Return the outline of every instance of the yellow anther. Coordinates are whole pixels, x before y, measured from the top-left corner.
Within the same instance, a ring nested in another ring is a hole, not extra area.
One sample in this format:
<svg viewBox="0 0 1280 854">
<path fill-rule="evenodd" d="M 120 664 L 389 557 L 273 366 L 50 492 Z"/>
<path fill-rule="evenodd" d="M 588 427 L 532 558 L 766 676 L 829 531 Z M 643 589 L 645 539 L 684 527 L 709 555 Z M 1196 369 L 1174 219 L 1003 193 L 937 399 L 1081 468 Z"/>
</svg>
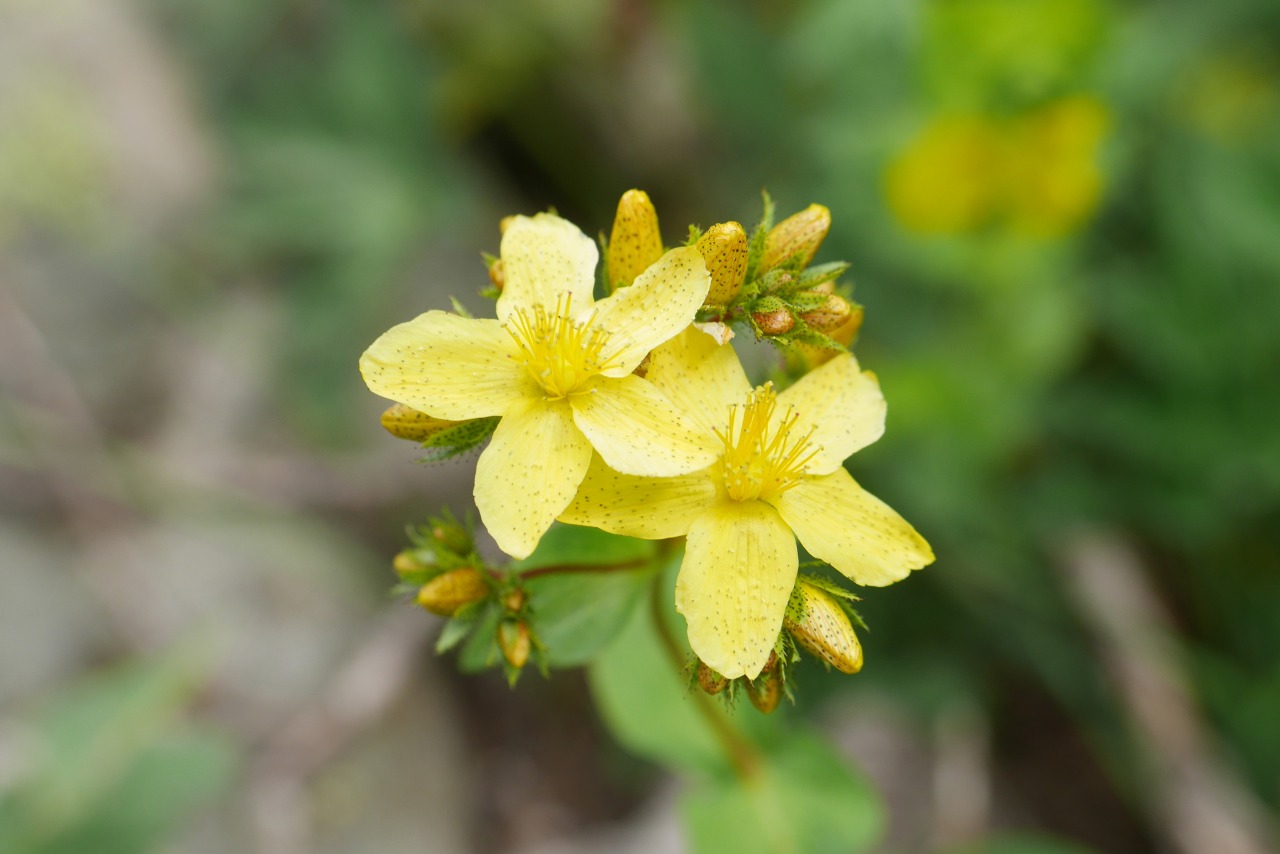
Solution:
<svg viewBox="0 0 1280 854">
<path fill-rule="evenodd" d="M 607 350 L 608 336 L 604 330 L 593 325 L 594 313 L 581 320 L 573 318 L 571 295 L 565 294 L 559 298 L 553 311 L 549 311 L 542 305 L 535 306 L 531 312 L 523 309 L 516 310 L 508 321 L 505 328 L 515 341 L 531 377 L 542 387 L 550 398 L 557 399 L 565 397 L 577 390 L 590 378 L 617 365 L 617 354 Z"/>
<path fill-rule="evenodd" d="M 739 501 L 774 498 L 799 483 L 805 474 L 805 467 L 819 451 L 810 442 L 812 431 L 802 436 L 792 435 L 799 416 L 791 411 L 774 425 L 773 420 L 777 397 L 770 382 L 751 393 L 745 405 L 731 407 L 727 432 L 717 434 L 724 444 L 723 467 L 724 486 L 730 498 Z"/>
</svg>

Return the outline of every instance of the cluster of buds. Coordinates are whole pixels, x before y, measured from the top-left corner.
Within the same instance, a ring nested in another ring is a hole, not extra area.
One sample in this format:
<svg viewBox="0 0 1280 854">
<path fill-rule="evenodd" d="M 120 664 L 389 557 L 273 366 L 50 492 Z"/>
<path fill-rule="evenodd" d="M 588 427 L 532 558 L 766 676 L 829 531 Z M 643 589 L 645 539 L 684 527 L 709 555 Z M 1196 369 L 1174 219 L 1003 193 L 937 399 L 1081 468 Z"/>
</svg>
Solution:
<svg viewBox="0 0 1280 854">
<path fill-rule="evenodd" d="M 787 673 L 788 654 L 779 655 L 776 649 L 770 656 L 763 669 L 754 680 L 742 677 L 731 681 L 702 662 L 698 661 L 695 678 L 699 688 L 709 695 L 721 695 L 732 705 L 740 692 L 744 693 L 755 708 L 764 714 L 772 713 L 778 706 L 783 696 L 791 697 Z"/>
<path fill-rule="evenodd" d="M 850 604 L 858 598 L 834 583 L 815 576 L 802 575 L 798 579 L 788 603 L 777 644 L 759 675 L 753 680 L 742 677 L 730 681 L 699 660 L 695 674 L 697 685 L 708 695 L 722 695 L 731 703 L 741 690 L 760 712 L 768 714 L 775 711 L 783 696 L 792 697 L 788 668 L 800 658 L 798 649 L 802 649 L 829 666 L 849 675 L 858 672 L 863 665 L 863 653 L 853 625 L 865 626 Z"/>
<path fill-rule="evenodd" d="M 727 340 L 731 323 L 745 324 L 758 339 L 767 338 L 784 347 L 792 359 L 811 369 L 851 346 L 862 323 L 862 309 L 836 283 L 850 266 L 842 262 L 810 266 L 829 231 L 831 220 L 829 209 L 816 203 L 774 225 L 773 203 L 766 193 L 764 216 L 750 237 L 739 221 L 720 222 L 703 231 L 692 229 L 687 244 L 699 249 L 712 281 L 699 319 Z M 621 197 L 609 239 L 604 241 L 604 284 L 609 293 L 626 286 L 664 253 L 657 213 L 646 192 L 630 190 Z"/>
<path fill-rule="evenodd" d="M 474 538 L 469 528 L 447 514 L 430 520 L 427 525 L 408 531 L 412 546 L 396 555 L 392 565 L 400 580 L 398 591 L 412 594 L 416 603 L 425 610 L 450 620 L 437 648 L 444 651 L 460 642 L 482 623 L 481 616 L 496 611 L 496 629 L 491 622 L 492 642 L 501 654 L 509 679 L 513 684 L 539 645 L 530 625 L 529 600 L 516 574 L 494 572 L 484 565 L 476 552 Z"/>
</svg>

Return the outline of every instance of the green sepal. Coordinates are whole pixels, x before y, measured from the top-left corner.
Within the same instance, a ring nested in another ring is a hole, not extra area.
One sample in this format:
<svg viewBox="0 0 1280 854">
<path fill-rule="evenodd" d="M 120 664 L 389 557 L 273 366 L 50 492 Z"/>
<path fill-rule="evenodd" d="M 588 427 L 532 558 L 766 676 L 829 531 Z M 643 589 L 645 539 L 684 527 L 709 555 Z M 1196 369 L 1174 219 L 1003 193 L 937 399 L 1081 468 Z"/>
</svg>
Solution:
<svg viewBox="0 0 1280 854">
<path fill-rule="evenodd" d="M 446 623 L 435 645 L 436 654 L 442 654 L 452 649 L 464 640 L 475 627 L 477 621 L 474 614 L 471 618 L 456 616 Z M 467 606 L 466 610 L 476 611 L 475 606 Z"/>
<path fill-rule="evenodd" d="M 839 261 L 826 263 L 819 265 L 811 266 L 801 273 L 798 280 L 799 288 L 804 289 L 810 289 L 818 285 L 838 278 L 850 269 L 851 263 Z"/>
<path fill-rule="evenodd" d="M 393 598 L 398 598 L 406 596 L 416 596 L 418 590 L 428 579 L 424 578 L 422 581 L 412 580 L 406 580 L 399 582 L 391 587 L 388 595 Z"/>
<path fill-rule="evenodd" d="M 825 293 L 816 293 L 811 291 L 797 290 L 787 295 L 786 300 L 796 313 L 799 314 L 820 308 L 826 305 L 829 295 Z"/>
<path fill-rule="evenodd" d="M 421 445 L 427 452 L 418 462 L 438 462 L 450 459 L 466 453 L 479 446 L 490 437 L 501 419 L 500 415 L 461 422 L 453 427 L 444 430 L 434 435 Z"/>
<path fill-rule="evenodd" d="M 823 333 L 808 327 L 798 318 L 796 327 L 784 335 L 773 338 L 784 345 L 805 344 L 826 349 L 841 351 L 848 351 L 846 347 Z"/>
<path fill-rule="evenodd" d="M 464 318 L 473 319 L 475 318 L 466 307 L 455 297 L 451 296 L 450 298 L 451 304 L 456 314 Z"/>
<path fill-rule="evenodd" d="M 775 204 L 767 190 L 762 190 L 763 210 L 761 219 L 751 233 L 748 244 L 748 260 L 745 280 L 751 283 L 756 277 L 757 269 L 764 252 L 768 233 L 773 228 L 775 213 Z"/>
<path fill-rule="evenodd" d="M 489 669 L 499 661 L 504 660 L 497 642 L 496 634 L 503 610 L 498 603 L 491 600 L 486 603 L 474 620 L 473 629 L 466 638 L 459 651 L 457 662 L 460 671 L 466 673 L 474 673 Z"/>
</svg>

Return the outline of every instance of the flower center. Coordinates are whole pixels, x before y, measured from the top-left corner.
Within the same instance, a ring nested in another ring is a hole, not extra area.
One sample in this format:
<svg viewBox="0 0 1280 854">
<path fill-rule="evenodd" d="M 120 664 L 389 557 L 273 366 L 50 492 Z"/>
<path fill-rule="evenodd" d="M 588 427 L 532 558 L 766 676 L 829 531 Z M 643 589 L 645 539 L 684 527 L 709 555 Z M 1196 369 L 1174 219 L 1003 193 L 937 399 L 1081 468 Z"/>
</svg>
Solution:
<svg viewBox="0 0 1280 854">
<path fill-rule="evenodd" d="M 615 366 L 616 358 L 606 352 L 608 336 L 604 330 L 592 327 L 593 313 L 581 322 L 574 320 L 571 309 L 571 295 L 566 293 L 558 297 L 554 310 L 549 312 L 543 305 L 535 305 L 532 311 L 517 309 L 510 317 L 504 327 L 512 337 L 530 374 L 552 399 L 563 398 L 575 391 L 589 378 Z"/>
<path fill-rule="evenodd" d="M 804 435 L 792 435 L 799 416 L 790 410 L 771 430 L 771 422 L 776 406 L 776 395 L 770 382 L 752 392 L 743 406 L 731 406 L 727 432 L 716 434 L 724 442 L 723 469 L 724 484 L 729 497 L 738 501 L 774 498 L 799 483 L 804 475 L 804 467 L 819 451 L 810 442 L 812 431 Z"/>
</svg>

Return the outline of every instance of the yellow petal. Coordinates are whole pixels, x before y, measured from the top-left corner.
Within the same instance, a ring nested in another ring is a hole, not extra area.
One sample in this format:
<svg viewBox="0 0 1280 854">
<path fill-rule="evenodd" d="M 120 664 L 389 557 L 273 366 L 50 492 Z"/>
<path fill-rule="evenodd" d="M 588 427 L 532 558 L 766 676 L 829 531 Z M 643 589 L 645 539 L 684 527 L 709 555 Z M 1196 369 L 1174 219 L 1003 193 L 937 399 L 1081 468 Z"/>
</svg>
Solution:
<svg viewBox="0 0 1280 854">
<path fill-rule="evenodd" d="M 497 317 L 503 321 L 517 308 L 539 305 L 554 307 L 558 299 L 569 293 L 573 305 L 578 308 L 590 306 L 595 279 L 595 268 L 599 255 L 596 244 L 571 223 L 551 214 L 542 213 L 532 217 L 516 216 L 503 233 L 500 250 L 504 277 L 502 294 L 497 301 Z"/>
<path fill-rule="evenodd" d="M 495 320 L 466 318 L 440 311 L 432 311 L 394 327 L 377 339 L 360 358 L 360 371 L 372 392 L 438 418 L 456 421 L 502 414 L 516 401 L 534 392 L 524 369 L 515 359 L 516 349 L 512 339 Z"/>
<path fill-rule="evenodd" d="M 596 454 L 572 504 L 559 518 L 562 522 L 599 528 L 616 534 L 647 539 L 663 539 L 686 535 L 694 519 L 716 499 L 715 485 L 706 471 L 681 476 L 656 478 L 623 475 L 611 468 Z"/>
<path fill-rule="evenodd" d="M 504 552 L 516 558 L 527 557 L 558 515 L 569 505 L 588 468 L 591 458 L 591 445 L 574 424 L 567 402 L 540 399 L 518 403 L 500 422 L 489 445 L 478 460 L 475 483 L 475 501 L 484 525 Z"/>
<path fill-rule="evenodd" d="M 772 501 L 805 548 L 816 558 L 826 562 L 858 584 L 877 587 L 890 585 L 935 560 L 930 546 L 902 517 L 874 496 L 862 489 L 844 469 L 822 477 L 808 478 Z"/>
<path fill-rule="evenodd" d="M 678 408 L 697 421 L 708 434 L 726 428 L 730 405 L 742 403 L 752 388 L 733 347 L 719 344 L 711 336 L 691 327 L 652 352 L 646 378 L 662 391 Z"/>
<path fill-rule="evenodd" d="M 727 678 L 756 677 L 766 663 L 780 631 L 786 606 L 796 579 L 798 560 L 793 534 L 772 507 L 759 501 L 719 503 L 693 521 L 675 591 L 676 608 L 687 620 L 690 646 L 702 661 Z"/>
<path fill-rule="evenodd" d="M 805 467 L 807 473 L 821 475 L 836 471 L 850 455 L 875 441 L 883 434 L 886 406 L 874 374 L 860 371 L 852 354 L 841 354 L 808 374 L 778 395 L 775 419 L 786 417 L 790 409 L 798 418 L 792 435 L 811 434 L 810 444 L 821 449 Z"/>
<path fill-rule="evenodd" d="M 634 283 L 597 303 L 598 313 L 593 325 L 608 332 L 610 352 L 618 354 L 617 367 L 605 372 L 605 376 L 618 377 L 630 373 L 652 349 L 673 337 L 692 322 L 708 291 L 710 279 L 701 255 L 696 248 L 685 247 L 669 251 L 635 279 Z"/>
<path fill-rule="evenodd" d="M 622 473 L 648 477 L 664 477 L 689 473 L 709 466 L 715 459 L 720 446 L 716 437 L 699 429 L 649 382 L 633 374 L 617 379 L 598 378 L 585 392 L 573 395 L 569 398 L 576 423 L 608 465 Z"/>
</svg>

